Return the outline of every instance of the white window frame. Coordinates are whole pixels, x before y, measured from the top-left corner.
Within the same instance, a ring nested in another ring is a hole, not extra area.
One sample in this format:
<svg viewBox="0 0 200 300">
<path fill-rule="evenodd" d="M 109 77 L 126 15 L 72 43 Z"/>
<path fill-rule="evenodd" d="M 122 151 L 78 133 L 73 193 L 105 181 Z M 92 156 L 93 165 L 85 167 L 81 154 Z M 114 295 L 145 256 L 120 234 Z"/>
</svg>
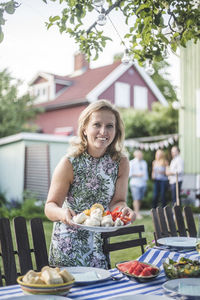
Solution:
<svg viewBox="0 0 200 300">
<path fill-rule="evenodd" d="M 148 91 L 147 87 L 143 86 L 136 85 L 133 87 L 134 107 L 135 109 L 142 110 L 147 110 L 148 108 Z"/>
<path fill-rule="evenodd" d="M 120 82 L 116 82 L 115 85 L 115 105 L 119 107 L 129 108 L 130 106 L 130 85 L 128 83 Z"/>
</svg>

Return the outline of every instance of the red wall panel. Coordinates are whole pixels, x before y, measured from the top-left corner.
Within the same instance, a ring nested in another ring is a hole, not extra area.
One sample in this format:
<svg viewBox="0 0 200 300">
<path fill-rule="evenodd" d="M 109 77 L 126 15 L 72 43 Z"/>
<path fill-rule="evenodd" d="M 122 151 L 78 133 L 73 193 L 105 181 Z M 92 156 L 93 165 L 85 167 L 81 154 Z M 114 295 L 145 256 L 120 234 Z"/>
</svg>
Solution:
<svg viewBox="0 0 200 300">
<path fill-rule="evenodd" d="M 79 116 L 81 112 L 86 106 L 81 106 L 79 107 L 75 107 L 60 109 L 58 110 L 45 112 L 38 116 L 36 123 L 42 130 L 43 133 L 52 134 L 54 133 L 54 129 L 57 127 L 65 127 L 69 126 L 74 128 L 74 134 L 76 134 L 77 128 L 77 123 Z"/>
</svg>

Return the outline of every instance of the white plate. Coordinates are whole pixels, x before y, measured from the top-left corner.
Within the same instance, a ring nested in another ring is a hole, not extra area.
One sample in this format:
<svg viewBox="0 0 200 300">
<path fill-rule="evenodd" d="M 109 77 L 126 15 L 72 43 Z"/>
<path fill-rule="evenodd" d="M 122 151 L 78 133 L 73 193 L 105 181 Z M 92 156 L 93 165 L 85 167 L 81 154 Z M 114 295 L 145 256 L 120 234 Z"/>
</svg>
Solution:
<svg viewBox="0 0 200 300">
<path fill-rule="evenodd" d="M 164 283 L 162 286 L 166 295 L 173 297 L 181 297 L 181 300 L 182 299 L 187 300 L 191 299 L 192 300 L 200 299 L 200 294 L 199 290 L 200 282 L 200 278 L 180 278 L 178 279 L 170 280 Z M 184 297 L 182 298 L 181 296 L 182 296 Z"/>
<path fill-rule="evenodd" d="M 159 244 L 171 247 L 180 248 L 195 248 L 196 246 L 196 238 L 188 237 L 165 237 L 167 238 L 162 238 L 157 240 L 157 241 Z"/>
<path fill-rule="evenodd" d="M 76 266 L 78 267 L 66 267 L 67 271 L 71 273 L 74 276 L 75 280 L 75 284 L 89 284 L 103 281 L 110 278 L 111 277 L 111 273 L 107 270 L 99 268 L 87 267 L 80 267 Z M 62 269 L 65 268 L 64 266 Z"/>
<path fill-rule="evenodd" d="M 60 296 L 52 295 L 22 295 L 24 296 L 19 296 L 10 298 L 10 299 L 15 300 L 52 300 L 50 299 L 55 300 L 63 300 L 61 299 L 70 300 L 72 299 L 70 298 Z"/>
<path fill-rule="evenodd" d="M 133 294 L 129 293 L 131 294 L 125 295 L 116 296 L 106 299 L 109 300 L 132 300 L 130 299 L 139 300 L 144 300 L 145 297 L 145 300 L 169 300 L 169 298 L 164 296 L 148 295 L 144 294 L 146 295 L 136 295 L 132 293 Z"/>
<path fill-rule="evenodd" d="M 81 228 L 89 231 L 98 232 L 113 232 L 125 227 L 130 226 L 130 224 L 125 225 L 121 226 L 104 227 L 98 226 L 89 226 L 81 224 L 79 224 L 72 222 L 73 224 L 79 228 Z"/>
</svg>

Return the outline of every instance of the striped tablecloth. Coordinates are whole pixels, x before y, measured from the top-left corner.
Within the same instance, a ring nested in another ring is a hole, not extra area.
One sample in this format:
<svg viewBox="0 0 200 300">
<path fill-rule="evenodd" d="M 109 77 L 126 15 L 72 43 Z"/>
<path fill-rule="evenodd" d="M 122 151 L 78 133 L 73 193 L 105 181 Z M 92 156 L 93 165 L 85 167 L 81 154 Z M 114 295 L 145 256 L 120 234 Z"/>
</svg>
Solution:
<svg viewBox="0 0 200 300">
<path fill-rule="evenodd" d="M 139 283 L 135 281 L 130 281 L 125 275 L 121 280 L 117 281 L 110 279 L 100 283 L 93 284 L 81 286 L 74 286 L 70 291 L 67 297 L 74 299 L 82 300 L 91 299 L 95 300 L 102 299 L 108 299 L 115 296 L 142 294 L 148 294 L 163 295 L 162 285 L 166 280 L 163 269 L 162 265 L 162 261 L 168 257 L 177 260 L 182 256 L 193 259 L 198 258 L 198 255 L 196 251 L 190 251 L 182 253 L 180 252 L 172 252 L 153 248 L 146 251 L 142 256 L 137 259 L 140 261 L 142 261 L 156 265 L 162 270 L 158 277 L 154 280 L 149 282 L 143 283 Z M 19 285 L 11 285 L 13 286 L 0 287 L 0 299 L 6 299 L 18 296 L 23 295 L 23 293 Z M 110 271 L 112 275 L 116 276 L 121 277 L 121 275 L 117 269 L 111 269 Z"/>
</svg>

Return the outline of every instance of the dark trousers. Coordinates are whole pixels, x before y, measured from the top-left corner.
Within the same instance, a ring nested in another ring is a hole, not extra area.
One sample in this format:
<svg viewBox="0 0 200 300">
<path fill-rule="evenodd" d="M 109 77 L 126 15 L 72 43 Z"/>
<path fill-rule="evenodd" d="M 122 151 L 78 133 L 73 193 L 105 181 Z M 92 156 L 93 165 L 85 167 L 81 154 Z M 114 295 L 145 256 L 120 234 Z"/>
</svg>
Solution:
<svg viewBox="0 0 200 300">
<path fill-rule="evenodd" d="M 176 183 L 172 184 L 170 184 L 172 199 L 172 203 L 173 205 L 176 204 Z M 180 194 L 182 183 L 182 181 L 179 181 L 178 184 L 178 190 L 180 202 L 180 206 L 181 204 Z"/>
<path fill-rule="evenodd" d="M 153 200 L 152 207 L 155 208 L 158 206 L 159 196 L 161 200 L 161 203 L 162 207 L 166 206 L 166 193 L 168 185 L 168 181 L 166 180 L 154 180 L 153 193 Z"/>
</svg>

